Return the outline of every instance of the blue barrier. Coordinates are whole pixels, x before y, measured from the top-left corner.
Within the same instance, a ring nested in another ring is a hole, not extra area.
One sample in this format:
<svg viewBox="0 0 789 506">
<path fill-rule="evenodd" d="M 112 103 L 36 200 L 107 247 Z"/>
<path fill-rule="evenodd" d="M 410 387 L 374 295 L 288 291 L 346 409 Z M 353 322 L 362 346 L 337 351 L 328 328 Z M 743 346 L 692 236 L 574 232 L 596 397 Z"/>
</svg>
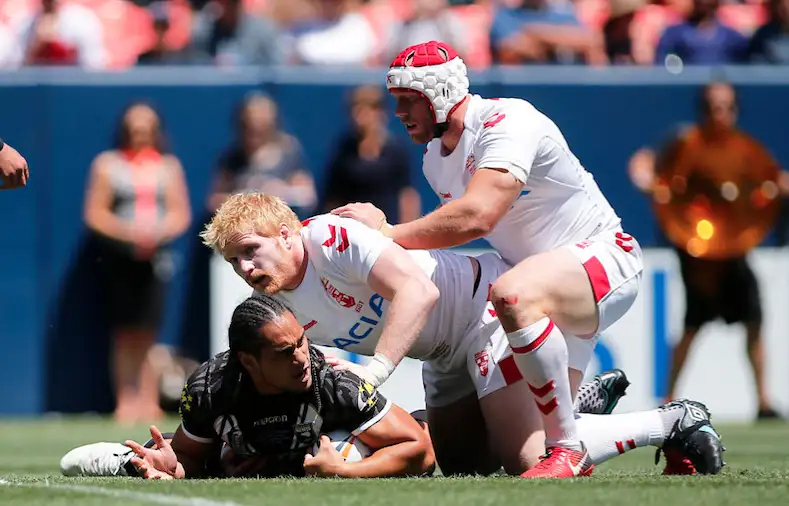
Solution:
<svg viewBox="0 0 789 506">
<path fill-rule="evenodd" d="M 168 299 L 162 341 L 184 346 L 200 359 L 208 354 L 207 253 L 195 236 L 207 217 L 204 204 L 217 157 L 233 137 L 231 114 L 237 103 L 251 90 L 265 90 L 279 103 L 282 126 L 303 141 L 309 166 L 322 189 L 325 164 L 339 135 L 349 125 L 344 100 L 351 87 L 364 83 L 382 83 L 383 70 L 335 69 L 213 69 L 189 67 L 140 69 L 118 73 L 89 73 L 68 69 L 29 69 L 0 75 L 0 135 L 27 156 L 33 173 L 28 189 L 0 194 L 3 233 L 0 237 L 0 382 L 0 414 L 30 414 L 51 410 L 62 411 L 109 410 L 112 403 L 107 355 L 109 339 L 94 275 L 96 260 L 85 237 L 82 219 L 83 194 L 90 162 L 95 155 L 109 146 L 117 117 L 127 103 L 146 98 L 160 109 L 172 149 L 185 166 L 194 216 L 192 230 L 175 245 L 180 265 Z M 660 68 L 626 68 L 533 67 L 517 69 L 496 68 L 471 75 L 472 91 L 487 96 L 514 96 L 526 98 L 558 122 L 576 154 L 595 177 L 623 219 L 626 227 L 648 248 L 661 241 L 647 201 L 632 188 L 625 174 L 627 160 L 639 146 L 657 143 L 676 123 L 694 120 L 697 89 L 712 77 L 724 76 L 739 87 L 741 107 L 740 125 L 770 147 L 783 166 L 789 166 L 789 144 L 785 140 L 789 125 L 789 74 L 782 68 L 760 67 L 710 69 L 693 67 L 676 76 Z M 412 146 L 413 171 L 427 212 L 438 202 L 420 173 L 421 147 Z M 397 121 L 392 118 L 393 132 L 405 136 Z"/>
</svg>

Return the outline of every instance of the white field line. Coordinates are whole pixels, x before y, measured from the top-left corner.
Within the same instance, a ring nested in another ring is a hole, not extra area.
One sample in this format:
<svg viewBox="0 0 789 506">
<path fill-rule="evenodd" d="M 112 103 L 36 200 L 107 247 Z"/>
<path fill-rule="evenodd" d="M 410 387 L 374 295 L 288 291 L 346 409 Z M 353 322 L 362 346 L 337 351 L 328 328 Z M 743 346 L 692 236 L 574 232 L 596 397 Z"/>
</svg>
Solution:
<svg viewBox="0 0 789 506">
<path fill-rule="evenodd" d="M 59 483 L 51 483 L 47 480 L 43 482 L 13 482 L 0 478 L 0 486 L 12 487 L 37 488 L 68 491 L 92 495 L 99 495 L 143 501 L 164 505 L 183 506 L 241 506 L 233 501 L 219 501 L 197 497 L 188 497 L 146 492 L 141 492 L 87 485 Z"/>
</svg>

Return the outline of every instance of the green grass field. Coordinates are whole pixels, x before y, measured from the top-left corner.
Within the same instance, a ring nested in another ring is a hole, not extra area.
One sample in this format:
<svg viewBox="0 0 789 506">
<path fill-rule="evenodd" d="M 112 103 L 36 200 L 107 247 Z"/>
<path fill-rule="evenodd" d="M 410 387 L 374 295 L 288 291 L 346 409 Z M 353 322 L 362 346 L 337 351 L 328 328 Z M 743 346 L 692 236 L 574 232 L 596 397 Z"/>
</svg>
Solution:
<svg viewBox="0 0 789 506">
<path fill-rule="evenodd" d="M 435 478 L 404 480 L 189 480 L 174 482 L 148 482 L 133 478 L 107 478 L 77 479 L 60 477 L 58 465 L 60 457 L 73 447 L 94 441 L 121 441 L 130 437 L 142 442 L 147 439 L 147 427 L 121 429 L 102 418 L 59 418 L 51 419 L 0 421 L 0 505 L 7 506 L 95 506 L 111 504 L 224 506 L 247 505 L 308 506 L 328 504 L 342 506 L 392 504 L 408 506 L 425 505 L 479 506 L 490 505 L 607 505 L 646 506 L 711 505 L 764 506 L 789 504 L 789 424 L 773 424 L 718 427 L 724 438 L 728 465 L 722 474 L 714 477 L 664 477 L 659 474 L 663 466 L 653 466 L 654 450 L 638 449 L 597 468 L 592 478 L 548 482 L 532 482 L 506 477 L 453 479 Z M 160 428 L 173 428 L 178 423 L 173 420 Z"/>
</svg>

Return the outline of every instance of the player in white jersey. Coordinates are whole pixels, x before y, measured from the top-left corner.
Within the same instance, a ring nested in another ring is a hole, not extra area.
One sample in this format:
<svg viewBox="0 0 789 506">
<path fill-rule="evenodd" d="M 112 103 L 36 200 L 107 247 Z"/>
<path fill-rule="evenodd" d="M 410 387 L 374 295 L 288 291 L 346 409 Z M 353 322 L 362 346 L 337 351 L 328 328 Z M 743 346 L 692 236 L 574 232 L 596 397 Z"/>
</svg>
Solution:
<svg viewBox="0 0 789 506">
<path fill-rule="evenodd" d="M 573 463 L 587 462 L 588 452 L 579 436 L 572 409 L 574 393 L 593 354 L 596 336 L 622 317 L 636 299 L 642 271 L 642 251 L 636 240 L 622 230 L 620 220 L 600 191 L 591 174 L 578 162 L 556 124 L 524 99 L 486 99 L 470 94 L 465 63 L 448 44 L 432 41 L 407 48 L 394 59 L 387 74 L 387 87 L 396 100 L 396 114 L 415 143 L 427 143 L 422 170 L 443 203 L 439 209 L 417 220 L 389 227 L 383 213 L 368 204 L 354 203 L 331 211 L 337 215 L 354 218 L 380 230 L 407 249 L 429 249 L 453 247 L 484 237 L 512 267 L 492 285 L 491 298 L 515 355 L 515 361 L 528 383 L 544 420 L 547 452 L 542 462 L 523 475 L 528 478 L 577 476 L 579 467 Z"/>
<path fill-rule="evenodd" d="M 488 296 L 489 287 L 510 267 L 492 252 L 475 258 L 446 251 L 405 250 L 380 233 L 356 221 L 334 215 L 321 215 L 302 224 L 282 200 L 258 193 L 232 195 L 220 208 L 201 235 L 206 244 L 219 252 L 255 291 L 285 300 L 314 343 L 375 356 L 370 366 L 353 369 L 375 386 L 381 385 L 405 356 L 423 360 L 428 423 L 439 464 L 445 472 L 489 472 L 503 465 L 508 472 L 520 474 L 537 463 L 544 450 L 545 437 L 538 411 L 529 398 L 527 388 Z M 705 444 L 702 427 L 712 430 L 704 407 L 685 400 L 657 410 L 623 415 L 579 415 L 579 430 L 589 445 L 591 462 L 574 462 L 580 474 L 589 472 L 595 464 L 639 446 L 654 445 L 692 459 L 706 473 L 720 470 L 719 448 Z M 472 452 L 465 442 L 476 441 Z"/>
</svg>

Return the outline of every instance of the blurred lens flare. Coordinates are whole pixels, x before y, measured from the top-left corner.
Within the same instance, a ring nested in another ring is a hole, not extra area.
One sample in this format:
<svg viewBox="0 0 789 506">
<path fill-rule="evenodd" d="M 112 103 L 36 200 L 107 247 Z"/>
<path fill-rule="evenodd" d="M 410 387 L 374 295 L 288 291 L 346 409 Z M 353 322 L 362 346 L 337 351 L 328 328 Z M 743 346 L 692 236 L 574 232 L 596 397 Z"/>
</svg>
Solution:
<svg viewBox="0 0 789 506">
<path fill-rule="evenodd" d="M 653 199 L 653 205 L 661 228 L 671 242 L 695 257 L 714 258 L 734 258 L 743 256 L 762 242 L 776 222 L 780 208 L 779 189 L 777 185 L 778 169 L 753 170 L 750 166 L 726 166 L 722 160 L 723 168 L 714 163 L 699 163 L 689 171 L 687 164 L 683 166 L 681 174 L 674 173 L 672 167 L 666 167 L 657 177 Z"/>
<path fill-rule="evenodd" d="M 697 223 L 696 228 L 696 233 L 699 238 L 705 241 L 709 240 L 713 237 L 714 233 L 714 226 L 709 220 L 703 219 Z"/>
</svg>

